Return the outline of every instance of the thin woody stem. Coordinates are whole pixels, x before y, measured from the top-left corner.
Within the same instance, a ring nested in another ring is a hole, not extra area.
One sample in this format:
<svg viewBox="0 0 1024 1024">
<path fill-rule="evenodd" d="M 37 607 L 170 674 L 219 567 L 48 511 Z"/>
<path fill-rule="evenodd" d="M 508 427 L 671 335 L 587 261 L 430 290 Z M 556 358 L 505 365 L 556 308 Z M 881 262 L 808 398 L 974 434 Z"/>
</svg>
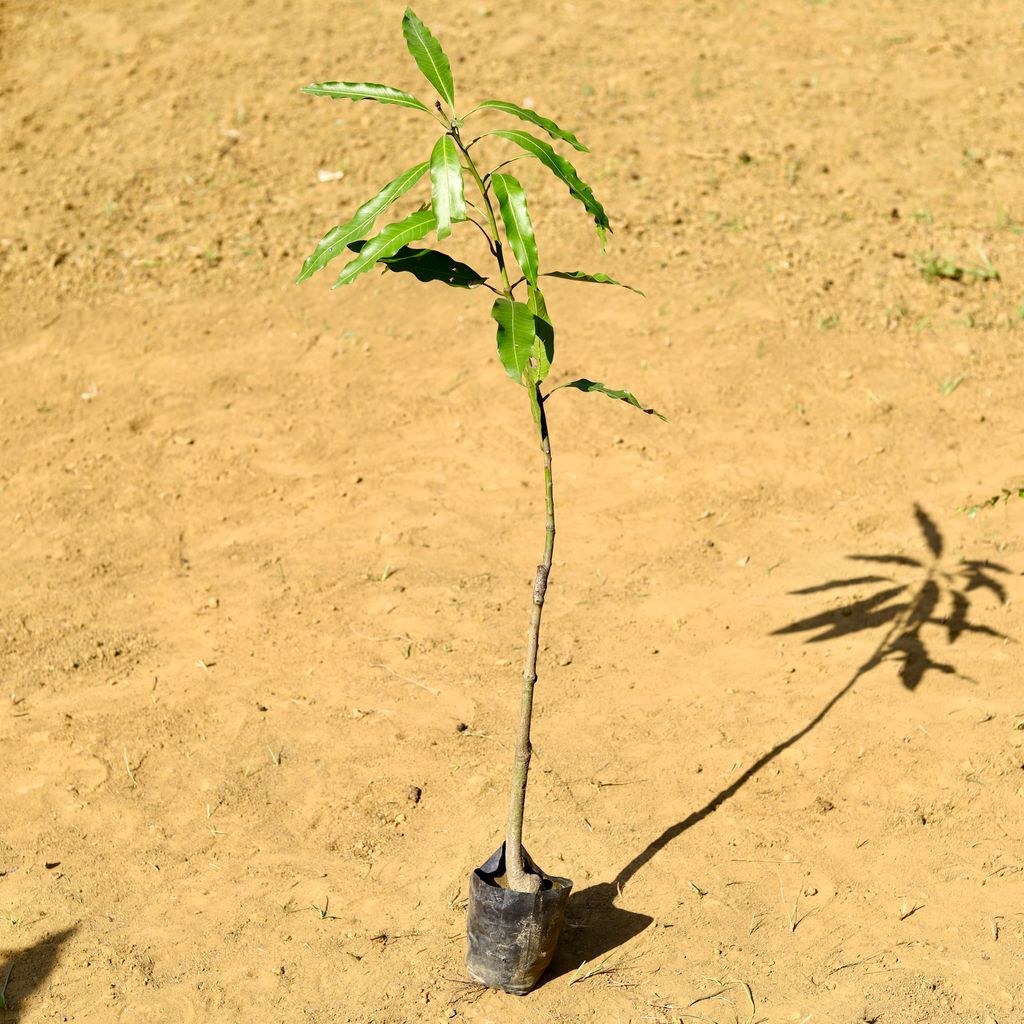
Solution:
<svg viewBox="0 0 1024 1024">
<path fill-rule="evenodd" d="M 551 448 L 543 402 L 534 384 L 530 384 L 533 391 L 531 399 L 539 410 L 539 423 L 544 467 L 546 502 L 546 530 L 543 560 L 537 567 L 533 591 L 532 608 L 523 674 L 519 728 L 517 735 L 506 834 L 506 876 L 509 887 L 518 891 L 537 892 L 540 886 L 540 877 L 526 872 L 522 859 L 522 839 L 525 799 L 532 748 L 530 736 L 542 613 L 553 557 L 555 530 Z"/>
<path fill-rule="evenodd" d="M 527 871 L 524 863 L 522 841 L 525 799 L 532 748 L 530 737 L 540 629 L 544 601 L 552 563 L 555 531 L 551 452 L 543 398 L 535 381 L 528 380 L 526 385 L 530 400 L 533 417 L 539 428 L 544 465 L 546 504 L 546 536 L 543 560 L 537 567 L 533 591 L 532 607 L 523 675 L 519 723 L 516 741 L 505 842 L 506 885 L 514 891 L 534 893 L 540 890 L 540 876 Z M 484 180 L 459 135 L 458 129 L 452 126 L 451 134 L 466 162 L 467 168 L 477 185 L 488 216 L 493 253 L 499 268 L 505 299 L 513 302 L 513 287 L 510 282 L 493 204 Z"/>
</svg>

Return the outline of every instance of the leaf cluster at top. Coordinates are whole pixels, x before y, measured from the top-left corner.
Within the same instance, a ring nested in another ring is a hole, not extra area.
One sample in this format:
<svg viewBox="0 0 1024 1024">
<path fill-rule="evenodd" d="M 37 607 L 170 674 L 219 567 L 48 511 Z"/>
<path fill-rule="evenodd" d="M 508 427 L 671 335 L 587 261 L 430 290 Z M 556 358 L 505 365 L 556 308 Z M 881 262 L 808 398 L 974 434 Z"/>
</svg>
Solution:
<svg viewBox="0 0 1024 1024">
<path fill-rule="evenodd" d="M 302 91 L 312 95 L 356 101 L 368 100 L 410 108 L 438 119 L 444 130 L 434 145 L 429 159 L 399 174 L 356 210 L 348 221 L 329 230 L 303 264 L 296 281 L 303 282 L 344 252 L 350 254 L 333 287 L 348 284 L 377 264 L 390 271 L 412 273 L 419 281 L 437 281 L 458 288 L 486 287 L 497 295 L 490 312 L 497 325 L 497 353 L 509 377 L 531 388 L 537 415 L 543 398 L 537 390 L 549 372 L 554 355 L 554 329 L 540 284 L 541 277 L 627 287 L 605 274 L 576 271 L 541 271 L 536 238 L 523 186 L 516 177 L 500 169 L 517 159 L 531 158 L 548 168 L 592 219 L 603 246 L 611 226 L 603 206 L 569 161 L 545 140 L 522 128 L 489 130 L 467 142 L 461 131 L 472 116 L 488 110 L 512 116 L 581 153 L 590 152 L 575 134 L 533 111 L 506 100 L 487 100 L 460 117 L 450 61 L 430 29 L 408 8 L 402 22 L 403 37 L 419 70 L 441 98 L 431 107 L 406 90 L 376 83 L 324 82 L 307 85 Z M 456 224 L 471 221 L 484 233 L 501 281 L 492 283 L 485 275 L 437 250 L 413 246 L 433 233 L 439 243 L 450 236 Z M 431 199 L 419 209 L 371 235 L 378 219 L 428 175 Z M 471 149 L 488 136 L 514 144 L 519 154 L 481 174 Z M 628 390 L 609 388 L 598 382 L 582 379 L 561 385 L 608 395 L 651 414 Z M 472 202 L 466 194 L 467 174 L 480 197 Z M 508 270 L 513 258 L 521 276 L 513 283 Z M 525 297 L 516 297 L 519 287 L 525 286 Z"/>
</svg>

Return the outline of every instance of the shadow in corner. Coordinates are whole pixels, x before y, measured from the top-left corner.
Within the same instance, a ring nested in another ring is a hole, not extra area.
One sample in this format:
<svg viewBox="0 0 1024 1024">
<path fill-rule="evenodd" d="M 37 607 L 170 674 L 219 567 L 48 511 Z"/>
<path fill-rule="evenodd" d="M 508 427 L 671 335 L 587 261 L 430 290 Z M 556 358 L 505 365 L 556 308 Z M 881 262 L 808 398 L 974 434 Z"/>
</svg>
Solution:
<svg viewBox="0 0 1024 1024">
<path fill-rule="evenodd" d="M 936 660 L 922 635 L 926 625 L 944 628 L 949 646 L 968 632 L 1006 640 L 1010 638 L 995 628 L 970 621 L 971 591 L 988 590 L 1005 604 L 1007 591 L 997 576 L 1011 573 L 1007 567 L 986 561 L 962 560 L 952 572 L 942 569 L 943 539 L 937 525 L 918 504 L 914 506 L 915 518 L 932 558 L 927 562 L 897 554 L 851 554 L 848 560 L 891 569 L 823 582 L 792 593 L 802 595 L 878 585 L 879 590 L 870 597 L 853 599 L 774 631 L 772 635 L 812 633 L 807 643 L 818 643 L 876 629 L 886 629 L 874 652 L 806 724 L 770 749 L 702 807 L 666 829 L 621 869 L 614 880 L 589 887 L 571 897 L 566 920 L 567 929 L 555 960 L 544 979 L 551 980 L 578 968 L 582 959 L 593 962 L 649 926 L 653 918 L 614 906 L 624 886 L 668 844 L 714 812 L 771 762 L 813 730 L 862 677 L 886 661 L 898 662 L 901 685 L 913 692 L 929 671 L 966 679 L 952 664 Z"/>
<path fill-rule="evenodd" d="M 650 925 L 653 920 L 651 916 L 617 907 L 614 901 L 620 893 L 615 882 L 605 882 L 590 886 L 571 895 L 562 931 L 553 961 L 541 979 L 540 986 L 575 971 L 584 963 L 596 964 L 609 952 L 623 945 Z"/>
<path fill-rule="evenodd" d="M 63 946 L 78 930 L 78 924 L 55 933 L 20 951 L 5 952 L 0 959 L 0 1024 L 14 1024 L 21 1019 L 21 1007 L 26 998 L 41 987 L 54 968 Z"/>
</svg>

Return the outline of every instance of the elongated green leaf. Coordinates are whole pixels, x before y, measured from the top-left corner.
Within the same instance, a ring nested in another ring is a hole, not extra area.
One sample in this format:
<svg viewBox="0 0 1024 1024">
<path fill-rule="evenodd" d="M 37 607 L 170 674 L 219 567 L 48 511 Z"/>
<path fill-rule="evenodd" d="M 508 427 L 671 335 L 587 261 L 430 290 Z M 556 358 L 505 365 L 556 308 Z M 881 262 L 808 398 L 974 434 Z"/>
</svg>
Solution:
<svg viewBox="0 0 1024 1024">
<path fill-rule="evenodd" d="M 550 145 L 527 132 L 519 129 L 507 130 L 494 130 L 486 134 L 502 137 L 517 144 L 525 151 L 539 160 L 566 184 L 571 195 L 581 202 L 594 219 L 598 234 L 603 245 L 606 231 L 611 231 L 607 216 L 602 206 L 594 197 L 592 189 L 581 180 L 572 164 L 556 152 Z"/>
<path fill-rule="evenodd" d="M 530 369 L 530 361 L 536 336 L 534 315 L 526 304 L 501 298 L 495 301 L 490 315 L 498 323 L 497 336 L 497 347 L 499 356 L 507 374 L 514 380 L 521 382 L 523 375 Z"/>
<path fill-rule="evenodd" d="M 400 221 L 389 225 L 363 245 L 357 256 L 343 268 L 332 288 L 350 283 L 361 274 L 367 271 L 378 261 L 394 255 L 404 246 L 420 239 L 436 228 L 436 218 L 431 210 L 421 210 Z"/>
<path fill-rule="evenodd" d="M 311 84 L 302 88 L 302 92 L 312 95 L 323 96 L 333 99 L 347 99 L 355 101 L 370 100 L 388 104 L 393 104 L 429 112 L 428 108 L 419 100 L 409 93 L 384 85 L 368 83 L 325 82 Z"/>
<path fill-rule="evenodd" d="M 528 282 L 528 304 L 531 310 L 539 317 L 550 323 L 552 322 L 547 309 L 544 296 L 539 287 L 535 284 Z"/>
<path fill-rule="evenodd" d="M 470 267 L 437 250 L 404 246 L 393 255 L 378 260 L 387 270 L 398 272 L 410 272 L 421 282 L 440 281 L 450 286 L 470 289 L 485 284 L 487 279 Z M 362 240 L 348 243 L 348 248 L 359 253 L 367 243 Z"/>
<path fill-rule="evenodd" d="M 403 33 L 408 48 L 420 70 L 454 112 L 454 86 L 449 61 L 438 42 L 430 31 L 411 9 L 406 8 L 403 19 Z"/>
<path fill-rule="evenodd" d="M 554 358 L 554 331 L 543 294 L 534 284 L 527 282 L 528 292 L 528 306 L 535 316 L 535 327 L 536 337 L 533 348 L 532 355 L 535 361 L 531 374 L 536 383 L 542 382 L 547 376 Z"/>
<path fill-rule="evenodd" d="M 499 100 L 491 100 L 481 103 L 477 109 L 495 109 L 509 114 L 529 123 L 536 125 L 546 132 L 553 138 L 567 142 L 577 150 L 581 152 L 589 152 L 588 148 L 579 141 L 573 133 L 562 129 L 554 122 L 537 114 L 532 110 L 521 107 L 511 102 Z"/>
<path fill-rule="evenodd" d="M 416 184 L 426 171 L 429 164 L 424 162 L 406 171 L 385 186 L 378 194 L 361 206 L 347 223 L 334 227 L 324 237 L 303 264 L 296 283 L 300 283 L 321 269 L 353 241 L 358 239 L 370 230 L 378 217 L 400 197 Z"/>
<path fill-rule="evenodd" d="M 646 414 L 654 415 L 668 423 L 667 417 L 652 408 L 644 406 L 630 391 L 610 389 L 603 384 L 585 379 L 580 379 L 561 385 L 556 389 L 570 387 L 586 392 L 599 392 L 607 395 L 612 398 L 623 401 L 633 406 Z"/>
<path fill-rule="evenodd" d="M 526 194 L 520 182 L 510 174 L 494 173 L 491 178 L 494 194 L 499 204 L 500 212 L 509 242 L 527 282 L 535 286 L 538 273 L 538 259 L 535 235 L 527 207 Z"/>
<path fill-rule="evenodd" d="M 646 297 L 644 292 L 631 286 L 621 283 L 602 273 L 590 274 L 578 271 L 571 272 L 546 272 L 541 276 L 547 276 L 564 279 L 619 286 L 641 296 Z"/>
<path fill-rule="evenodd" d="M 452 222 L 466 220 L 466 210 L 462 169 L 458 150 L 452 136 L 444 135 L 437 140 L 431 155 L 430 170 L 433 211 L 437 220 L 437 237 L 439 241 L 450 236 Z"/>
</svg>

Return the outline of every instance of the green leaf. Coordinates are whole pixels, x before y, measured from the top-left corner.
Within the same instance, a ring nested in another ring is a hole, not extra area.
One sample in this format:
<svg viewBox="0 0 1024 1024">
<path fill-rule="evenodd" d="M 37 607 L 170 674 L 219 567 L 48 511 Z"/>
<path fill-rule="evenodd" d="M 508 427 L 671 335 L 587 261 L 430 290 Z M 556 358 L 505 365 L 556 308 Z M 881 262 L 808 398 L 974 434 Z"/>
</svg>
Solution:
<svg viewBox="0 0 1024 1024">
<path fill-rule="evenodd" d="M 608 388 L 604 384 L 586 379 L 580 379 L 559 386 L 556 390 L 565 387 L 570 387 L 586 392 L 599 392 L 607 395 L 612 398 L 626 402 L 643 412 L 650 415 L 654 415 L 668 423 L 667 417 L 652 408 L 642 405 L 636 397 L 629 390 L 616 390 Z"/>
<path fill-rule="evenodd" d="M 641 296 L 646 297 L 644 292 L 631 286 L 621 283 L 602 273 L 590 274 L 578 271 L 571 272 L 546 272 L 543 276 L 549 276 L 569 280 L 573 280 L 618 286 L 631 291 Z"/>
<path fill-rule="evenodd" d="M 408 93 L 389 86 L 372 83 L 323 82 L 311 84 L 302 88 L 302 92 L 312 95 L 323 96 L 333 99 L 347 99 L 355 101 L 370 100 L 422 110 L 429 113 L 428 109 L 420 100 Z"/>
<path fill-rule="evenodd" d="M 452 137 L 446 134 L 438 139 L 431 154 L 430 169 L 432 196 L 432 207 L 437 220 L 437 239 L 441 241 L 451 235 L 451 222 L 467 220 L 462 169 L 458 150 Z"/>
<path fill-rule="evenodd" d="M 486 133 L 504 138 L 515 143 L 530 155 L 535 157 L 551 170 L 568 187 L 570 194 L 582 204 L 594 219 L 599 237 L 604 245 L 605 233 L 611 230 L 607 216 L 601 204 L 596 200 L 590 187 L 581 180 L 572 164 L 557 153 L 550 145 L 527 132 L 519 129 L 507 130 L 502 129 Z"/>
<path fill-rule="evenodd" d="M 536 337 L 534 314 L 526 304 L 501 298 L 495 301 L 490 315 L 498 323 L 497 336 L 497 347 L 499 356 L 507 374 L 514 380 L 521 382 L 523 375 L 528 371 Z"/>
<path fill-rule="evenodd" d="M 539 287 L 535 284 L 528 282 L 528 304 L 533 312 L 550 324 L 552 322 L 547 309 L 545 299 Z"/>
<path fill-rule="evenodd" d="M 410 272 L 421 282 L 440 281 L 450 286 L 470 289 L 485 284 L 486 279 L 470 267 L 437 250 L 417 248 L 406 246 L 399 249 L 394 255 L 377 260 L 387 269 L 394 272 Z M 348 243 L 348 248 L 359 253 L 367 243 L 360 240 Z"/>
<path fill-rule="evenodd" d="M 589 152 L 588 148 L 579 141 L 574 134 L 562 129 L 554 122 L 537 114 L 533 111 L 519 106 L 511 102 L 499 100 L 490 100 L 481 103 L 477 109 L 495 109 L 509 114 L 539 127 L 546 132 L 553 138 L 567 142 L 577 150 L 581 152 Z"/>
<path fill-rule="evenodd" d="M 536 362 L 531 374 L 536 383 L 541 383 L 547 376 L 554 358 L 554 331 L 543 294 L 538 287 L 528 281 L 528 306 L 535 315 L 535 327 L 536 337 L 533 348 L 532 355 Z"/>
<path fill-rule="evenodd" d="M 380 233 L 369 240 L 361 248 L 357 256 L 343 268 L 332 288 L 350 283 L 361 274 L 367 271 L 377 262 L 394 255 L 404 246 L 420 239 L 436 228 L 436 218 L 430 209 L 418 211 L 401 221 L 387 226 Z"/>
<path fill-rule="evenodd" d="M 319 243 L 314 251 L 304 262 L 295 283 L 300 283 L 321 269 L 353 241 L 358 239 L 370 230 L 378 217 L 400 197 L 416 184 L 426 171 L 429 164 L 424 162 L 406 171 L 385 186 L 378 194 L 361 206 L 347 223 L 332 228 Z"/>
<path fill-rule="evenodd" d="M 527 281 L 535 286 L 538 274 L 538 259 L 536 241 L 534 231 L 528 210 L 525 190 L 516 178 L 509 174 L 495 173 L 491 178 L 494 195 L 498 201 L 501 215 L 509 242 L 521 269 Z"/>
<path fill-rule="evenodd" d="M 454 86 L 449 61 L 438 42 L 430 31 L 411 9 L 407 8 L 404 14 L 402 27 L 407 46 L 417 65 L 424 76 L 434 87 L 454 112 Z"/>
</svg>

